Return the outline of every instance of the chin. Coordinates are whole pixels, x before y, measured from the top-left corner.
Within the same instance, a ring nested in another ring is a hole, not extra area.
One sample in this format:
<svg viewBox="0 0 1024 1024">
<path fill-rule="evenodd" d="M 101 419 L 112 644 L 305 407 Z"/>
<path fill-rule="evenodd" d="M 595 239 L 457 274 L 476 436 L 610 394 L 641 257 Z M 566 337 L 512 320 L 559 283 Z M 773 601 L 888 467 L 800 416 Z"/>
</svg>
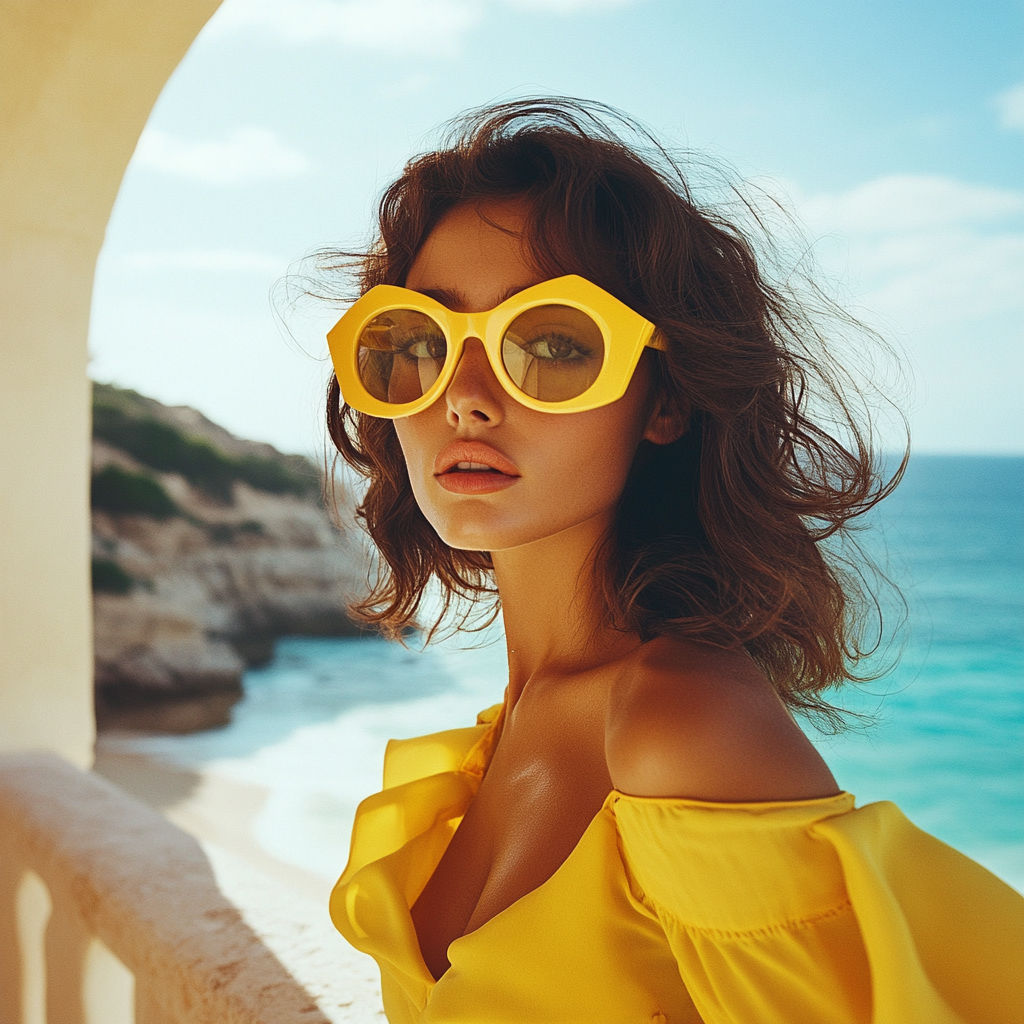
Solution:
<svg viewBox="0 0 1024 1024">
<path fill-rule="evenodd" d="M 508 531 L 497 528 L 492 524 L 465 522 L 454 524 L 448 521 L 443 528 L 435 527 L 436 531 L 444 543 L 455 550 L 486 552 L 518 546 L 525 541 L 510 537 Z"/>
<path fill-rule="evenodd" d="M 482 503 L 467 503 L 458 509 L 446 509 L 436 515 L 427 515 L 428 520 L 444 543 L 456 550 L 488 552 L 517 547 L 539 539 L 547 533 L 519 522 L 515 524 L 500 521 L 505 518 L 492 507 Z"/>
<path fill-rule="evenodd" d="M 575 508 L 551 508 L 551 502 L 533 501 L 534 495 L 524 489 L 511 500 L 511 492 L 478 497 L 452 495 L 429 486 L 414 489 L 421 510 L 442 541 L 454 550 L 485 552 L 504 551 L 522 547 L 548 539 L 594 518 L 604 506 L 597 503 L 594 509 L 585 503 Z"/>
</svg>

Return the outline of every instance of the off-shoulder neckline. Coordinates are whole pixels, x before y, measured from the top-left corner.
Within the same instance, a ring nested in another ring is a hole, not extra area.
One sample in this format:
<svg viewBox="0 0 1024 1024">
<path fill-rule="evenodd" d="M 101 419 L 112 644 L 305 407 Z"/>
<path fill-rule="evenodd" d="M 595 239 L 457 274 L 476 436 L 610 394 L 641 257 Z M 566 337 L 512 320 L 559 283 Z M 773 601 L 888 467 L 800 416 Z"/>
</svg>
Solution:
<svg viewBox="0 0 1024 1024">
<path fill-rule="evenodd" d="M 856 798 L 847 791 L 841 790 L 833 795 L 789 800 L 745 801 L 712 801 L 686 797 L 664 796 L 643 796 L 625 793 L 612 787 L 603 806 L 623 800 L 639 804 L 685 807 L 701 810 L 764 811 L 774 809 L 823 806 L 833 802 L 846 803 Z M 477 722 L 488 727 L 466 753 L 459 768 L 459 772 L 482 779 L 488 768 L 501 734 L 507 709 L 508 693 L 506 688 L 504 702 L 488 709 L 480 715 L 488 714 L 498 708 L 489 722 Z"/>
<path fill-rule="evenodd" d="M 779 809 L 823 806 L 832 803 L 845 803 L 856 797 L 844 789 L 829 796 L 806 798 L 791 800 L 743 801 L 730 802 L 724 801 L 709 801 L 683 797 L 661 797 L 632 795 L 613 789 L 610 794 L 610 798 L 617 802 L 621 800 L 637 804 L 682 806 L 696 810 L 759 811 L 778 808 Z"/>
</svg>

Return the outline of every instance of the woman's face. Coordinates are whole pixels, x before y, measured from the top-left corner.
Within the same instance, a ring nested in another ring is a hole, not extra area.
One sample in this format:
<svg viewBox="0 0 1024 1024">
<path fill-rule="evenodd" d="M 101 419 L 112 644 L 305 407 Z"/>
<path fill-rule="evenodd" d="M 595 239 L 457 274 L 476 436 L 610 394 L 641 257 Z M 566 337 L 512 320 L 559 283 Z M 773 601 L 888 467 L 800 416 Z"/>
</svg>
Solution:
<svg viewBox="0 0 1024 1024">
<path fill-rule="evenodd" d="M 650 373 L 646 358 L 642 359 L 624 397 L 608 406 L 573 414 L 553 414 L 528 410 L 505 392 L 491 369 L 480 340 L 469 339 L 446 393 L 424 412 L 394 421 L 415 497 L 421 510 L 444 542 L 459 550 L 502 551 L 549 537 L 601 516 L 609 520 L 621 493 L 638 444 L 646 432 Z M 437 299 L 452 310 L 470 312 L 490 310 L 514 294 L 543 280 L 525 256 L 522 244 L 523 206 L 515 202 L 457 207 L 440 221 L 420 250 L 407 277 L 406 286 Z"/>
</svg>

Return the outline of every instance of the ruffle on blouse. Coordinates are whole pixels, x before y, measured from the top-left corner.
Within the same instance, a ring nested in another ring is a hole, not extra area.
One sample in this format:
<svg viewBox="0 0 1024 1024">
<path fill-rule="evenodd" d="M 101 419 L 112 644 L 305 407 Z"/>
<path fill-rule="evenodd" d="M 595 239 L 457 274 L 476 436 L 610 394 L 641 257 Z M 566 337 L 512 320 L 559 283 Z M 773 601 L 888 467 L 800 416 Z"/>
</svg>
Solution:
<svg viewBox="0 0 1024 1024">
<path fill-rule="evenodd" d="M 612 795 L 624 859 L 640 895 L 661 921 L 687 987 L 706 1022 L 876 1022 L 880 1024 L 956 1024 L 1024 1020 L 1024 899 L 986 869 L 913 825 L 892 802 L 879 802 L 854 810 L 854 797 L 846 793 L 822 800 L 749 804 L 716 804 Z"/>
</svg>

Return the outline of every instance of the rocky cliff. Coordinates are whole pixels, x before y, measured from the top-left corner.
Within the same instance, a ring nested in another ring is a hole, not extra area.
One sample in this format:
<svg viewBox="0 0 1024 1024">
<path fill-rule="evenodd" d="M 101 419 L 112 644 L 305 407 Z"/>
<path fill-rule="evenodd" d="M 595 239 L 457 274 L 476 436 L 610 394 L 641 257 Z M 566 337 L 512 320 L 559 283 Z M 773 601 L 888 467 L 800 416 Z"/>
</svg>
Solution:
<svg viewBox="0 0 1024 1024">
<path fill-rule="evenodd" d="M 239 439 L 191 408 L 169 407 L 130 391 L 96 383 L 93 390 L 92 536 L 97 718 L 100 727 L 152 728 L 181 732 L 225 723 L 240 694 L 243 668 L 269 659 L 277 635 L 350 635 L 358 631 L 345 613 L 345 602 L 365 586 L 368 556 L 359 531 L 335 527 L 321 497 L 321 473 L 308 459 L 279 453 L 270 445 Z"/>
</svg>

